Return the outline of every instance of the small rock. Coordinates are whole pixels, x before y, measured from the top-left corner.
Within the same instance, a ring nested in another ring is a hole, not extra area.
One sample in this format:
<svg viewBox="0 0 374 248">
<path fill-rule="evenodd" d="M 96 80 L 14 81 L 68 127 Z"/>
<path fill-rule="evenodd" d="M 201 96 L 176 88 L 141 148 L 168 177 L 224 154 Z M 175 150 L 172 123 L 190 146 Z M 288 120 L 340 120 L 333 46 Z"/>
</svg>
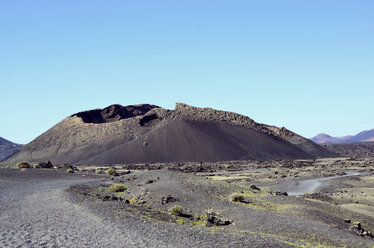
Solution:
<svg viewBox="0 0 374 248">
<path fill-rule="evenodd" d="M 374 236 L 370 232 L 366 230 L 362 227 L 360 222 L 357 222 L 355 223 L 349 227 L 349 230 L 355 232 L 357 235 L 362 236 L 367 236 L 373 238 Z"/>
<path fill-rule="evenodd" d="M 228 225 L 232 223 L 232 221 L 228 220 L 221 219 L 216 212 L 212 211 L 208 211 L 206 214 L 206 220 L 208 221 L 207 226 L 221 226 Z"/>
<path fill-rule="evenodd" d="M 39 163 L 34 165 L 34 168 L 41 168 L 48 169 L 46 168 L 50 169 L 54 167 L 53 166 L 51 162 L 49 160 L 47 163 L 43 162 Z"/>
<path fill-rule="evenodd" d="M 179 201 L 179 199 L 175 198 L 170 195 L 169 195 L 165 197 L 162 197 L 161 199 L 161 203 L 163 204 L 167 204 L 167 203 Z"/>
<path fill-rule="evenodd" d="M 119 177 L 120 176 L 126 175 L 131 173 L 131 171 L 130 170 L 127 170 L 117 173 Z"/>
<path fill-rule="evenodd" d="M 276 193 L 275 191 L 275 195 L 286 196 L 288 196 L 288 193 L 286 192 L 281 192 L 277 191 Z"/>
<path fill-rule="evenodd" d="M 108 201 L 112 198 L 108 195 L 105 195 L 102 199 L 102 201 Z"/>
<path fill-rule="evenodd" d="M 261 191 L 262 190 L 255 185 L 251 185 L 250 188 L 252 189 Z"/>
</svg>

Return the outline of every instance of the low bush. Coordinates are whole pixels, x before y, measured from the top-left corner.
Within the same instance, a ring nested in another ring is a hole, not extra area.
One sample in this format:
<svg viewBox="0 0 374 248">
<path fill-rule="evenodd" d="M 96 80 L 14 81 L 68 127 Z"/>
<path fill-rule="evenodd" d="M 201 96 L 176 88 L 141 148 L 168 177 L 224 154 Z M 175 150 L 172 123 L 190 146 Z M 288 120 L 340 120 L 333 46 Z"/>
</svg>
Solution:
<svg viewBox="0 0 374 248">
<path fill-rule="evenodd" d="M 66 171 L 66 173 L 74 173 L 74 170 L 70 168 L 69 167 Z"/>
<path fill-rule="evenodd" d="M 21 169 L 26 168 L 31 168 L 30 164 L 29 163 L 25 161 L 20 161 L 22 162 L 19 162 L 16 164 L 17 168 Z"/>
<path fill-rule="evenodd" d="M 176 216 L 179 216 L 183 214 L 183 208 L 179 205 L 175 205 L 175 206 L 169 209 L 169 213 Z"/>
<path fill-rule="evenodd" d="M 113 176 L 117 174 L 116 169 L 113 167 L 108 168 L 105 172 L 107 175 L 112 175 Z"/>
<path fill-rule="evenodd" d="M 126 191 L 129 187 L 127 185 L 123 184 L 113 184 L 111 185 L 110 185 L 108 189 L 107 190 L 107 191 L 112 192 L 122 192 Z"/>
</svg>

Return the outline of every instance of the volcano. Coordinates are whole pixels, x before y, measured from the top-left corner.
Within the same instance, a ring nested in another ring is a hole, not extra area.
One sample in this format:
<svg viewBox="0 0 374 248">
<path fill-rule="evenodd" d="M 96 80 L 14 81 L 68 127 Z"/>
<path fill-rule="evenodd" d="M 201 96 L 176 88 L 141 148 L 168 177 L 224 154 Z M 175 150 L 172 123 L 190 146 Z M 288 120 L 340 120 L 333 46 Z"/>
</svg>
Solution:
<svg viewBox="0 0 374 248">
<path fill-rule="evenodd" d="M 145 104 L 128 106 L 112 105 L 103 109 L 98 109 L 77 113 L 66 118 L 25 146 L 17 153 L 8 158 L 8 162 L 28 161 L 32 162 L 47 161 L 54 163 L 63 163 L 97 165 L 134 163 L 181 162 L 206 162 L 236 160 L 309 159 L 328 157 L 336 157 L 336 155 L 315 143 L 287 129 L 258 123 L 248 117 L 239 114 L 207 108 L 200 108 L 181 103 L 177 103 L 174 110 L 167 110 L 154 105 Z"/>
</svg>

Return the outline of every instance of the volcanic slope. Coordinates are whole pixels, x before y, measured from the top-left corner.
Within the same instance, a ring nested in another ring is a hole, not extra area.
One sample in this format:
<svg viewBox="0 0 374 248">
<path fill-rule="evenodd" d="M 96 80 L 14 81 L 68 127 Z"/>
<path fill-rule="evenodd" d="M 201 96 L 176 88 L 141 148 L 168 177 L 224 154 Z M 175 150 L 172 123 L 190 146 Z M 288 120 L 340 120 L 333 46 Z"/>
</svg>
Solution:
<svg viewBox="0 0 374 248">
<path fill-rule="evenodd" d="M 204 108 L 198 108 L 177 102 L 175 110 L 167 110 L 154 105 L 143 104 L 126 106 L 112 105 L 106 108 L 82 112 L 66 118 L 25 146 L 16 154 L 9 158 L 7 162 L 28 161 L 44 161 L 49 160 L 55 163 L 90 164 L 98 165 L 103 164 L 169 162 L 200 162 L 234 160 L 245 160 L 256 159 L 260 160 L 281 159 L 307 159 L 321 157 L 335 157 L 335 154 L 309 140 L 286 129 L 257 123 L 248 117 L 234 113 Z"/>
<path fill-rule="evenodd" d="M 13 154 L 19 150 L 22 146 L 22 145 L 14 143 L 1 137 L 0 138 L 0 161 L 4 160 L 5 159 Z"/>
</svg>

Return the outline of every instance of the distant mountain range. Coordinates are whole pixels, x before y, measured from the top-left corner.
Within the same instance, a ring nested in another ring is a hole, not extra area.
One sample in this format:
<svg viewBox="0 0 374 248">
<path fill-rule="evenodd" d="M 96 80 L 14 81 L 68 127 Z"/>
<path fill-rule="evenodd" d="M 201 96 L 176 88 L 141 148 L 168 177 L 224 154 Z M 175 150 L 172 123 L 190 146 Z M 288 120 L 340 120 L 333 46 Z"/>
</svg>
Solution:
<svg viewBox="0 0 374 248">
<path fill-rule="evenodd" d="M 20 149 L 22 148 L 22 145 L 17 144 L 0 137 L 0 161 L 2 161 L 6 159 L 7 158 L 12 155 Z"/>
<path fill-rule="evenodd" d="M 335 144 L 346 143 L 367 142 L 374 142 L 374 129 L 369 129 L 371 130 L 366 130 L 361 132 L 356 135 L 352 136 L 352 135 L 341 137 L 334 137 L 330 136 L 327 134 L 321 133 L 314 137 L 310 139 L 316 143 L 321 144 Z"/>
<path fill-rule="evenodd" d="M 180 103 L 177 103 L 174 110 L 167 110 L 154 105 L 147 104 L 126 106 L 112 105 L 106 108 L 86 111 L 74 114 L 66 118 L 25 146 L 18 152 L 6 160 L 10 162 L 27 161 L 49 161 L 56 163 L 86 164 L 90 165 L 111 164 L 136 163 L 220 161 L 256 159 L 260 160 L 281 159 L 309 159 L 321 157 L 334 157 L 336 154 L 287 129 L 258 123 L 248 117 L 234 113 L 206 108 L 199 108 Z"/>
</svg>

